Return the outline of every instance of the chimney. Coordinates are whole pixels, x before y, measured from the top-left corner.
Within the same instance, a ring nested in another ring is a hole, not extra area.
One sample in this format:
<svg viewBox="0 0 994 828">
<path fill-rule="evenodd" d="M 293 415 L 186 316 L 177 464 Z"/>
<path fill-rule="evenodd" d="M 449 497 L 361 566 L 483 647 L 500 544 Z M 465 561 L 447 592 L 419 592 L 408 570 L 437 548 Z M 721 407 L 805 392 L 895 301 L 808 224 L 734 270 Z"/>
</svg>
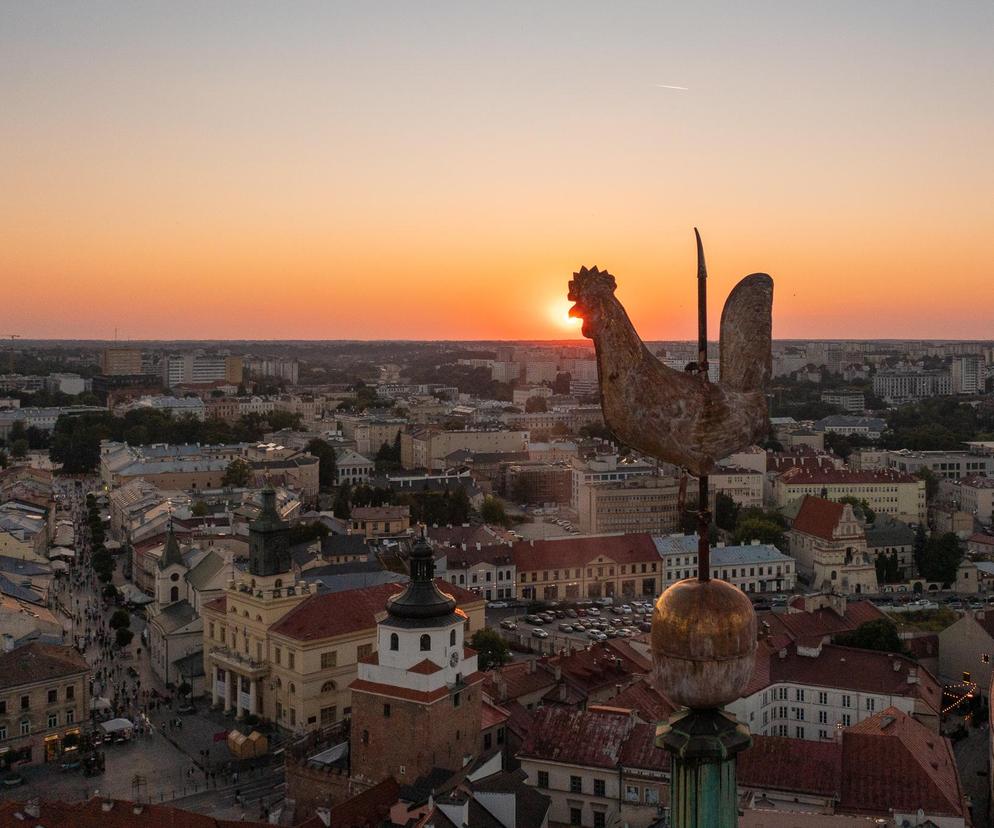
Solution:
<svg viewBox="0 0 994 828">
<path fill-rule="evenodd" d="M 536 670 L 536 661 L 534 658 L 528 660 L 527 663 L 528 664 L 527 671 L 528 674 L 534 674 Z"/>
<path fill-rule="evenodd" d="M 331 822 L 331 812 L 329 808 L 325 807 L 319 807 L 315 809 L 315 814 L 324 826 L 330 826 Z"/>
<path fill-rule="evenodd" d="M 139 802 L 135 802 L 133 806 L 133 813 L 136 815 L 140 815 L 143 811 L 143 804 Z"/>
<path fill-rule="evenodd" d="M 102 803 L 101 808 L 103 812 L 108 812 L 112 810 L 114 806 L 114 801 L 110 799 L 105 799 Z"/>
<path fill-rule="evenodd" d="M 785 660 L 787 655 L 787 648 L 782 648 L 781 650 L 780 648 L 778 655 L 780 660 Z"/>
<path fill-rule="evenodd" d="M 908 668 L 907 679 L 907 684 L 919 684 L 918 670 L 917 666 L 912 666 Z"/>
<path fill-rule="evenodd" d="M 980 621 L 984 620 L 985 615 L 985 611 L 983 610 L 978 610 L 975 612 L 975 616 L 976 620 Z"/>
<path fill-rule="evenodd" d="M 26 802 L 23 807 L 24 813 L 31 817 L 36 819 L 40 818 L 40 803 L 39 798 L 33 797 Z"/>
<path fill-rule="evenodd" d="M 482 543 L 477 541 L 476 546 L 477 551 L 481 551 L 482 549 Z"/>
<path fill-rule="evenodd" d="M 895 659 L 892 664 L 894 673 L 895 672 L 900 672 L 902 666 L 900 661 L 896 659 Z"/>
</svg>

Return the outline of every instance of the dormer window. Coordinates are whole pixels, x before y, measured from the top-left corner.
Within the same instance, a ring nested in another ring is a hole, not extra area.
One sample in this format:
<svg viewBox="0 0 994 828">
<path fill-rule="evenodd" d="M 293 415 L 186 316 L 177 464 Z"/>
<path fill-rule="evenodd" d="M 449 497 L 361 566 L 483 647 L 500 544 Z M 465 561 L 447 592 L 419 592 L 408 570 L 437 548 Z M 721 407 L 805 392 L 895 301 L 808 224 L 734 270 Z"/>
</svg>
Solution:
<svg viewBox="0 0 994 828">
<path fill-rule="evenodd" d="M 399 637 L 397 633 L 392 633 L 390 636 L 390 651 L 399 651 Z"/>
<path fill-rule="evenodd" d="M 431 647 L 431 639 L 429 634 L 423 634 L 420 638 L 420 651 L 430 651 Z"/>
</svg>

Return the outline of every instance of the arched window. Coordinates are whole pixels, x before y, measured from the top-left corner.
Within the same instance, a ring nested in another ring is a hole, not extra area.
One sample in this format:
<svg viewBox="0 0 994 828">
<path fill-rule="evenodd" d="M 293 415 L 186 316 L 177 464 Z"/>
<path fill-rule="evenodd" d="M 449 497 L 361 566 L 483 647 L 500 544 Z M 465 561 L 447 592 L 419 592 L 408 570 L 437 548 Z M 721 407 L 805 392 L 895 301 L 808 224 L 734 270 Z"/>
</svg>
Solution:
<svg viewBox="0 0 994 828">
<path fill-rule="evenodd" d="M 178 586 L 173 586 L 170 590 L 170 602 L 177 602 L 179 599 L 179 590 Z"/>
<path fill-rule="evenodd" d="M 429 634 L 423 634 L 420 638 L 420 651 L 430 651 L 431 647 L 431 640 Z"/>
<path fill-rule="evenodd" d="M 456 644 L 456 632 L 453 628 L 450 632 L 450 646 L 455 646 Z"/>
<path fill-rule="evenodd" d="M 294 694 L 295 692 L 295 685 L 292 681 L 289 685 L 289 690 L 290 694 Z"/>
<path fill-rule="evenodd" d="M 392 633 L 390 637 L 390 650 L 395 651 L 399 650 L 399 637 L 397 633 Z"/>
<path fill-rule="evenodd" d="M 336 691 L 337 689 L 336 683 L 333 681 L 327 681 L 322 685 L 320 693 L 328 693 Z"/>
<path fill-rule="evenodd" d="M 276 579 L 276 580 L 274 584 L 274 588 L 278 589 L 282 588 L 283 584 L 282 579 Z"/>
<path fill-rule="evenodd" d="M 170 575 L 170 579 L 173 583 L 179 580 L 179 574 L 174 572 Z"/>
</svg>

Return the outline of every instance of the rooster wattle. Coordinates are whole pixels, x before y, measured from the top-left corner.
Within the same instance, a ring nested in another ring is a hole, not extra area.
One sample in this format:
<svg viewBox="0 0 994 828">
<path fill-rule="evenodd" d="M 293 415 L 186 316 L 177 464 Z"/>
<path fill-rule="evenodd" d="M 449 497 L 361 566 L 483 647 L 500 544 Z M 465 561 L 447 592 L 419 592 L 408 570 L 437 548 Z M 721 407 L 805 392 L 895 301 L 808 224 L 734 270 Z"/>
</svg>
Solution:
<svg viewBox="0 0 994 828">
<path fill-rule="evenodd" d="M 603 413 L 606 423 L 621 441 L 651 456 L 683 467 L 696 476 L 706 475 L 717 461 L 764 438 L 769 428 L 765 389 L 771 374 L 771 342 L 773 281 L 767 274 L 755 273 L 743 278 L 730 293 L 723 310 L 720 327 L 720 381 L 709 383 L 707 374 L 676 370 L 661 363 L 641 341 L 625 310 L 614 294 L 617 283 L 610 272 L 581 268 L 569 284 L 570 316 L 581 317 L 583 335 L 594 340 Z M 698 235 L 699 274 L 702 280 L 706 275 L 702 244 Z"/>
</svg>

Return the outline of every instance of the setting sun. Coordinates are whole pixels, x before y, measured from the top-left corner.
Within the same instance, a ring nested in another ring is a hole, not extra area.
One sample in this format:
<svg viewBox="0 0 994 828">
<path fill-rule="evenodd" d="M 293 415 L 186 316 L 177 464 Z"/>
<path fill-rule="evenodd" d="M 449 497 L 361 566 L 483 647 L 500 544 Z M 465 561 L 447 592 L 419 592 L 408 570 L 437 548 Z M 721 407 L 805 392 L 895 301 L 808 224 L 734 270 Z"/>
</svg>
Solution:
<svg viewBox="0 0 994 828">
<path fill-rule="evenodd" d="M 550 316 L 556 325 L 565 329 L 578 329 L 582 321 L 581 319 L 569 316 L 569 311 L 573 303 L 565 299 L 556 301 L 550 308 Z"/>
</svg>

